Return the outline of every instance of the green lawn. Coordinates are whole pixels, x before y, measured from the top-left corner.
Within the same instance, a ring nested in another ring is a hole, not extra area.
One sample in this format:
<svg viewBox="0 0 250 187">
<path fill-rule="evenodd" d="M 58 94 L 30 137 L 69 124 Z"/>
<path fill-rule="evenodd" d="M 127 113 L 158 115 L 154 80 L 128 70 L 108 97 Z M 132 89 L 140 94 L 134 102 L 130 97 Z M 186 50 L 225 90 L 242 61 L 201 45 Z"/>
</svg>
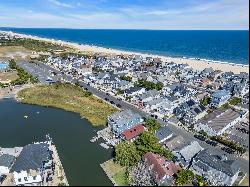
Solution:
<svg viewBox="0 0 250 187">
<path fill-rule="evenodd" d="M 120 171 L 113 176 L 114 181 L 118 184 L 117 185 L 121 186 L 125 186 L 129 185 L 127 180 L 126 173 L 125 175 L 126 171 L 126 170 L 124 167 L 124 169 Z"/>
</svg>

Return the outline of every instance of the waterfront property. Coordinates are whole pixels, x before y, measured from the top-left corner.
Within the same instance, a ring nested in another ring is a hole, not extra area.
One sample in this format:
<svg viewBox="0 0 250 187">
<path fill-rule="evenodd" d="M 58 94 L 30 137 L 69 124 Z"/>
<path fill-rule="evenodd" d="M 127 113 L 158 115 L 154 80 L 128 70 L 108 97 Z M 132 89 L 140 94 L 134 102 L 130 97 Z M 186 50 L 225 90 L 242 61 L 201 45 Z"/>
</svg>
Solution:
<svg viewBox="0 0 250 187">
<path fill-rule="evenodd" d="M 130 110 L 123 110 L 125 111 L 117 112 L 113 114 L 108 117 L 108 123 L 111 128 L 111 129 L 113 133 L 116 137 L 122 138 L 122 133 L 127 130 L 130 129 L 143 122 L 143 121 L 142 117 L 138 114 L 134 113 Z"/>
<path fill-rule="evenodd" d="M 59 160 L 60 168 L 63 168 L 60 162 L 56 151 L 55 146 L 52 142 L 52 140 L 48 138 L 45 142 L 38 142 L 24 146 L 23 148 L 2 148 L 1 152 L 6 154 L 0 154 L 0 176 L 5 175 L 6 178 L 3 182 L 4 185 L 28 186 L 33 185 L 38 186 L 43 185 L 43 186 L 63 184 L 68 185 L 66 177 L 63 171 L 58 171 L 60 170 L 56 164 Z M 63 176 L 58 176 L 59 172 L 63 172 Z M 60 180 L 59 177 L 63 177 Z"/>
</svg>

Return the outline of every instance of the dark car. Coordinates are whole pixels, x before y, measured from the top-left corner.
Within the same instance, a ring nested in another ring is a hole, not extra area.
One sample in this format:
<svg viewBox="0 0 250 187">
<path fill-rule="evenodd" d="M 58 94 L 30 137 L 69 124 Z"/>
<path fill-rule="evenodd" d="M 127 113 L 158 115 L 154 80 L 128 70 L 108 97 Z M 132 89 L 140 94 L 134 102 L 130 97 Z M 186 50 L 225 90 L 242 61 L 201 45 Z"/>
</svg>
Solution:
<svg viewBox="0 0 250 187">
<path fill-rule="evenodd" d="M 206 143 L 213 146 L 217 146 L 218 143 L 214 141 L 210 140 L 206 140 Z"/>
<path fill-rule="evenodd" d="M 230 154 L 233 154 L 235 151 L 232 149 L 228 147 L 222 147 L 221 149 L 226 152 Z"/>
<path fill-rule="evenodd" d="M 121 105 L 119 104 L 115 105 L 120 108 L 121 108 Z"/>
<path fill-rule="evenodd" d="M 88 90 L 88 88 L 83 88 L 86 90 Z"/>
<path fill-rule="evenodd" d="M 117 98 L 117 100 L 121 101 L 122 99 L 121 98 Z"/>
<path fill-rule="evenodd" d="M 114 101 L 110 101 L 111 104 L 115 104 Z"/>
<path fill-rule="evenodd" d="M 205 137 L 201 135 L 195 134 L 194 137 L 202 141 L 205 141 L 207 139 Z"/>
<path fill-rule="evenodd" d="M 106 98 L 104 99 L 107 101 L 110 99 Z"/>
<path fill-rule="evenodd" d="M 107 92 L 106 95 L 110 96 L 109 92 L 108 94 Z"/>
</svg>

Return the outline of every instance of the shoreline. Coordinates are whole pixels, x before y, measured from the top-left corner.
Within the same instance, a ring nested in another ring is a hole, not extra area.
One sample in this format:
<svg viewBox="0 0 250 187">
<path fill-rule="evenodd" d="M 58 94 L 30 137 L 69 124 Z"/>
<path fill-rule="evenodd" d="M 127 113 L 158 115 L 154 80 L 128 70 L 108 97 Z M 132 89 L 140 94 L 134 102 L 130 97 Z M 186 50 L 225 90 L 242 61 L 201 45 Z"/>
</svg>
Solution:
<svg viewBox="0 0 250 187">
<path fill-rule="evenodd" d="M 21 34 L 10 31 L 1 31 L 0 29 L 0 32 L 8 34 L 11 36 L 15 36 L 15 35 L 20 37 L 44 41 L 51 42 L 55 44 L 61 45 L 74 48 L 74 49 L 85 52 L 90 52 L 107 54 L 114 55 L 140 55 L 145 58 L 146 57 L 159 58 L 163 61 L 168 62 L 173 62 L 177 64 L 187 64 L 191 67 L 197 70 L 202 70 L 206 68 L 212 68 L 215 70 L 220 70 L 224 72 L 227 72 L 232 71 L 233 73 L 237 73 L 244 72 L 248 73 L 249 69 L 249 64 L 236 64 L 228 62 L 215 61 L 211 60 L 195 58 L 191 58 L 181 57 L 183 58 L 165 56 L 161 55 L 142 53 L 138 52 L 126 51 L 121 50 L 95 46 L 93 45 L 80 44 L 72 42 L 46 38 L 30 35 L 25 34 Z"/>
</svg>

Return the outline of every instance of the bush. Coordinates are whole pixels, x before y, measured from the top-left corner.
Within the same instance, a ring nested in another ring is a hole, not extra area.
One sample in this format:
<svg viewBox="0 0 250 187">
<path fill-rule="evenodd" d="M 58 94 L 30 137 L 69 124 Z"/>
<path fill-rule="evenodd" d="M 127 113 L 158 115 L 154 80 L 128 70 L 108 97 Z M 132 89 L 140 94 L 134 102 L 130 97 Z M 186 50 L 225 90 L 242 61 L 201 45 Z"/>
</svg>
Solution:
<svg viewBox="0 0 250 187">
<path fill-rule="evenodd" d="M 155 119 L 152 118 L 148 119 L 145 121 L 145 126 L 148 130 L 153 132 L 159 129 L 161 127 L 160 123 Z"/>
<path fill-rule="evenodd" d="M 236 105 L 242 102 L 242 99 L 237 97 L 233 97 L 229 102 L 230 105 Z"/>
<path fill-rule="evenodd" d="M 211 140 L 217 141 L 218 142 L 231 148 L 235 150 L 241 154 L 244 154 L 246 151 L 247 150 L 236 143 L 233 142 L 225 139 L 221 137 L 217 136 L 213 136 L 212 138 L 211 136 Z"/>
</svg>

